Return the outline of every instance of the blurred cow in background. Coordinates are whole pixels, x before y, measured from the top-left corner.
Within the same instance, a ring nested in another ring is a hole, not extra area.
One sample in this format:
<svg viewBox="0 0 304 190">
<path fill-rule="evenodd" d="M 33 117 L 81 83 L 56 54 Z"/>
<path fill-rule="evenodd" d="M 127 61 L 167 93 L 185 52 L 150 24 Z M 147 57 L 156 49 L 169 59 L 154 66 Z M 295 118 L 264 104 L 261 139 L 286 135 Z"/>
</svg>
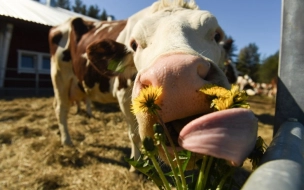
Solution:
<svg viewBox="0 0 304 190">
<path fill-rule="evenodd" d="M 247 75 L 243 75 L 245 76 L 238 76 L 236 84 L 237 83 L 239 86 L 240 90 L 245 90 L 247 94 L 247 95 L 251 96 L 256 95 L 257 92 L 256 91 L 255 85 L 256 85 L 254 81 Z"/>
<path fill-rule="evenodd" d="M 270 83 L 258 83 L 253 81 L 248 75 L 243 75 L 245 76 L 238 76 L 237 83 L 239 86 L 240 90 L 245 90 L 248 95 L 251 96 L 258 95 L 262 96 L 266 96 L 274 98 L 276 96 L 277 90 L 277 77 L 273 79 L 272 79 Z"/>
</svg>

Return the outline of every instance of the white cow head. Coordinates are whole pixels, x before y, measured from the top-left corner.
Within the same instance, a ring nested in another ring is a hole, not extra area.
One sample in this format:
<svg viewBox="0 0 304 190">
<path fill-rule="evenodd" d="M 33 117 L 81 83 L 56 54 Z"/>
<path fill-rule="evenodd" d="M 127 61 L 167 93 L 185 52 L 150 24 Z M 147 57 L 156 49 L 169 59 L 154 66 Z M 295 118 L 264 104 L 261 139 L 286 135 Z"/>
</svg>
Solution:
<svg viewBox="0 0 304 190">
<path fill-rule="evenodd" d="M 160 1 L 129 18 L 127 25 L 116 41 L 125 44 L 130 56 L 133 56 L 134 63 L 138 73 L 135 78 L 132 95 L 132 99 L 136 98 L 142 89 L 150 85 L 164 88 L 160 100 L 160 116 L 167 125 L 174 141 L 185 147 L 193 146 L 198 149 L 197 153 L 204 153 L 226 159 L 238 164 L 242 162 L 252 149 L 256 138 L 257 122 L 251 111 L 240 109 L 229 111 L 224 111 L 220 113 L 211 115 L 210 102 L 204 94 L 198 90 L 207 84 L 215 84 L 230 89 L 229 83 L 221 67 L 224 61 L 224 57 L 222 44 L 224 40 L 224 33 L 214 16 L 207 11 L 199 10 L 194 1 L 186 2 L 180 0 L 175 2 Z M 157 122 L 156 117 L 140 112 L 136 117 L 139 127 L 139 133 L 142 139 L 148 136 L 153 137 L 153 124 Z M 208 140 L 206 144 L 206 138 L 200 139 L 201 130 Z M 242 142 L 237 138 L 242 132 L 244 137 Z M 232 126 L 231 130 L 227 129 L 227 121 Z M 207 147 L 200 147 L 203 141 Z M 244 124 L 241 128 L 239 123 Z M 249 129 L 244 130 L 244 126 Z"/>
</svg>

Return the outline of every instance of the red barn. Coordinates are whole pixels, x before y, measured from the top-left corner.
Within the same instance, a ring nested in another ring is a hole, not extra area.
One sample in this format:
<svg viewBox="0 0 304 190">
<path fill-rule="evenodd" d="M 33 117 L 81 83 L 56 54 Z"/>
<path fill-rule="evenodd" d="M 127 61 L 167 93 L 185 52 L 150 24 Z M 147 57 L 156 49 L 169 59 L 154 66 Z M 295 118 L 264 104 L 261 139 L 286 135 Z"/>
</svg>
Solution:
<svg viewBox="0 0 304 190">
<path fill-rule="evenodd" d="M 36 95 L 51 94 L 53 93 L 50 75 L 50 58 L 48 40 L 48 34 L 51 27 L 62 23 L 71 17 L 84 17 L 89 20 L 96 21 L 98 20 L 78 14 L 61 8 L 53 6 L 52 0 L 47 0 L 46 5 L 32 0 L 0 0 L 0 96 L 23 95 Z"/>
</svg>

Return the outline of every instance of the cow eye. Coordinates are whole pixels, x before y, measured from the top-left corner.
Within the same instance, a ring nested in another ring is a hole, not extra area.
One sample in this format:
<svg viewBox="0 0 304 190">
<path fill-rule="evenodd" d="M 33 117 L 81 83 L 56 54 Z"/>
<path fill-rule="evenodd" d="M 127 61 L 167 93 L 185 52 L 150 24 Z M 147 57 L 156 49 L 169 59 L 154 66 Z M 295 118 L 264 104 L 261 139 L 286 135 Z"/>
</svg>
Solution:
<svg viewBox="0 0 304 190">
<path fill-rule="evenodd" d="M 221 39 L 221 34 L 217 32 L 216 32 L 214 36 L 214 41 L 215 39 L 216 43 L 219 43 Z"/>
<path fill-rule="evenodd" d="M 138 45 L 136 41 L 134 40 L 132 40 L 130 46 L 131 44 L 131 48 L 132 48 L 134 52 L 136 52 Z"/>
</svg>

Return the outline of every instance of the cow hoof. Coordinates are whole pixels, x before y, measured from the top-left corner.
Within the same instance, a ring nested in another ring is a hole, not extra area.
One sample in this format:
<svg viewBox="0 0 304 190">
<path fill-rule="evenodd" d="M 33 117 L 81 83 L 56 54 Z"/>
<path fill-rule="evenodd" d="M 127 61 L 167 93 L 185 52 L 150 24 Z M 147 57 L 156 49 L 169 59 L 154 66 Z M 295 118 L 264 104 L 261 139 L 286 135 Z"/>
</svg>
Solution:
<svg viewBox="0 0 304 190">
<path fill-rule="evenodd" d="M 73 145 L 72 141 L 66 141 L 62 143 L 63 146 L 74 147 L 74 143 Z"/>
<path fill-rule="evenodd" d="M 144 178 L 144 175 L 140 172 L 134 168 L 132 169 L 133 168 L 129 169 L 129 174 L 128 175 L 130 180 L 132 181 L 142 179 Z"/>
<path fill-rule="evenodd" d="M 138 172 L 135 167 L 131 166 L 129 170 L 130 173 L 138 173 Z"/>
<path fill-rule="evenodd" d="M 93 114 L 87 114 L 87 117 L 90 118 L 95 118 Z"/>
</svg>

